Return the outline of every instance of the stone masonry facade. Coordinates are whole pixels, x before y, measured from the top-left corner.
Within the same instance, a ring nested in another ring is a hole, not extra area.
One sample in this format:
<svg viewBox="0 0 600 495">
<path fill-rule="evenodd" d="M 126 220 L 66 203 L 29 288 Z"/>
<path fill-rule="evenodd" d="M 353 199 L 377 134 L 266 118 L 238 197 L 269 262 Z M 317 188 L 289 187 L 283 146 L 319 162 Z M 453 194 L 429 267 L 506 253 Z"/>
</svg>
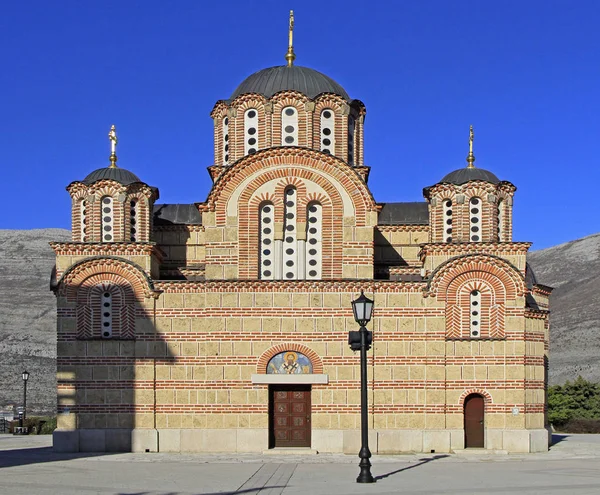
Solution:
<svg viewBox="0 0 600 495">
<path fill-rule="evenodd" d="M 357 453 L 360 445 L 360 359 L 347 345 L 348 332 L 358 330 L 350 303 L 362 292 L 374 301 L 372 349 L 368 353 L 370 442 L 373 453 L 448 452 L 474 447 L 511 452 L 547 451 L 546 397 L 549 335 L 547 302 L 552 289 L 538 283 L 525 262 L 530 243 L 512 241 L 512 203 L 516 186 L 470 164 L 424 190 L 424 203 L 377 203 L 367 185 L 370 170 L 363 162 L 364 104 L 347 96 L 327 77 L 304 67 L 271 67 L 272 94 L 260 88 L 217 102 L 211 114 L 215 124 L 215 163 L 208 169 L 214 183 L 205 201 L 190 205 L 157 205 L 158 191 L 124 168 L 107 167 L 71 184 L 73 241 L 52 244 L 57 260 L 51 285 L 57 297 L 58 423 L 53 446 L 60 451 L 213 452 L 261 452 L 287 445 L 294 438 L 310 451 Z M 302 416 L 279 417 L 277 397 L 302 399 Z M 481 446 L 467 415 L 481 414 Z M 286 373 L 278 355 L 305 363 Z M 466 414 L 472 397 L 482 400 L 482 411 Z M 333 122 L 331 140 L 325 132 L 324 122 Z M 246 152 L 251 138 L 257 149 Z"/>
</svg>

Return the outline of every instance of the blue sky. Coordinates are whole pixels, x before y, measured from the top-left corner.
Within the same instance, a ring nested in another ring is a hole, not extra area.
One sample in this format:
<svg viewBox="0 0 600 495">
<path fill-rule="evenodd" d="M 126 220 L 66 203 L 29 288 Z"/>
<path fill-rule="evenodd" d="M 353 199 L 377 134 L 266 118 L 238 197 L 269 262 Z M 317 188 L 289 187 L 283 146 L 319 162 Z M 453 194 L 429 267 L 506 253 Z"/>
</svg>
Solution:
<svg viewBox="0 0 600 495">
<path fill-rule="evenodd" d="M 285 63 L 288 9 L 295 9 L 295 62 L 326 73 L 367 106 L 365 133 L 365 163 L 372 167 L 369 184 L 377 201 L 422 201 L 422 188 L 436 183 L 447 173 L 465 165 L 469 124 L 474 124 L 476 165 L 514 183 L 518 188 L 515 199 L 514 240 L 534 242 L 534 250 L 599 232 L 600 204 L 594 186 L 599 179 L 598 150 L 600 143 L 600 78 L 598 22 L 600 2 L 594 1 L 379 1 L 172 1 L 71 2 L 7 2 L 0 22 L 3 68 L 0 72 L 1 138 L 5 200 L 10 214 L 1 216 L 0 228 L 70 227 L 70 199 L 64 187 L 108 163 L 110 124 L 116 124 L 119 137 L 119 164 L 160 189 L 160 203 L 189 203 L 205 200 L 212 183 L 205 168 L 213 163 L 211 108 L 217 100 L 227 98 L 241 81 L 256 70 Z"/>
</svg>

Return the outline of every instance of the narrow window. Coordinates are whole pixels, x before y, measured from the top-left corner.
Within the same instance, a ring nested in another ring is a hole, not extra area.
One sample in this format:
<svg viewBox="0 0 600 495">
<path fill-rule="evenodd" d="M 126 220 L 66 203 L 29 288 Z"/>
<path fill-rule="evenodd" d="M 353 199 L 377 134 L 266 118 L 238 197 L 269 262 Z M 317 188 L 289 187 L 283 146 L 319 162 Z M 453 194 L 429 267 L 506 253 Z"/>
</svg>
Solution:
<svg viewBox="0 0 600 495">
<path fill-rule="evenodd" d="M 443 225 L 444 233 L 443 237 L 445 242 L 449 243 L 452 242 L 453 224 L 453 220 L 452 216 L 453 214 L 452 207 L 453 203 L 450 199 L 442 200 L 443 216 Z"/>
<path fill-rule="evenodd" d="M 86 242 L 87 238 L 86 234 L 87 234 L 86 228 L 87 220 L 87 213 L 86 204 L 85 200 L 81 200 L 79 205 L 80 207 L 80 234 L 81 242 Z"/>
<path fill-rule="evenodd" d="M 480 337 L 481 309 L 480 307 L 481 303 L 481 293 L 477 290 L 473 290 L 470 294 L 470 335 L 472 338 L 476 338 Z"/>
<path fill-rule="evenodd" d="M 268 203 L 262 205 L 260 209 L 260 248 L 261 252 L 259 257 L 260 261 L 260 265 L 259 269 L 260 273 L 260 278 L 264 280 L 274 280 L 274 209 L 272 204 Z"/>
<path fill-rule="evenodd" d="M 222 130 L 223 140 L 222 144 L 223 148 L 222 152 L 223 156 L 223 163 L 228 166 L 229 162 L 229 121 L 228 117 L 224 117 L 222 123 Z"/>
<path fill-rule="evenodd" d="M 291 187 L 285 191 L 285 208 L 283 254 L 283 278 L 288 280 L 297 279 L 298 272 L 297 267 L 298 254 L 297 251 L 297 220 L 296 216 L 297 208 L 297 192 L 295 188 Z"/>
<path fill-rule="evenodd" d="M 138 201 L 139 200 L 135 199 L 130 202 L 130 240 L 135 243 L 138 239 L 138 227 L 139 229 L 138 220 L 139 212 L 138 205 Z"/>
<path fill-rule="evenodd" d="M 481 210 L 482 202 L 480 198 L 474 197 L 470 199 L 470 205 L 469 203 L 470 211 L 469 210 L 470 218 L 470 238 L 471 242 L 481 242 Z"/>
<path fill-rule="evenodd" d="M 281 117 L 282 125 L 282 146 L 292 146 L 298 144 L 298 119 L 297 110 L 293 107 L 285 107 L 282 111 Z"/>
<path fill-rule="evenodd" d="M 320 280 L 322 276 L 322 205 L 315 203 L 309 204 L 307 215 L 307 222 L 306 267 L 306 279 L 316 280 Z"/>
<path fill-rule="evenodd" d="M 258 149 L 258 114 L 256 109 L 250 109 L 245 112 L 244 122 L 245 136 L 245 155 L 254 154 Z"/>
<path fill-rule="evenodd" d="M 113 239 L 113 218 L 114 214 L 113 209 L 113 198 L 109 196 L 104 196 L 101 200 L 102 215 L 101 216 L 102 219 L 101 224 L 102 230 L 101 234 L 103 242 L 111 242 Z"/>
<path fill-rule="evenodd" d="M 355 120 L 353 116 L 349 116 L 348 121 L 348 163 L 354 165 L 354 153 L 355 145 L 354 141 L 355 133 Z"/>
<path fill-rule="evenodd" d="M 498 227 L 498 242 L 505 242 L 505 231 L 504 227 L 505 217 L 505 200 L 499 200 L 498 205 L 497 217 Z"/>
<path fill-rule="evenodd" d="M 321 111 L 321 143 L 320 148 L 322 152 L 330 154 L 335 154 L 335 130 L 334 126 L 335 122 L 334 111 L 328 108 Z"/>
<path fill-rule="evenodd" d="M 101 330 L 103 338 L 108 338 L 112 337 L 113 323 L 113 306 L 112 295 L 107 289 L 102 293 L 101 302 Z"/>
</svg>

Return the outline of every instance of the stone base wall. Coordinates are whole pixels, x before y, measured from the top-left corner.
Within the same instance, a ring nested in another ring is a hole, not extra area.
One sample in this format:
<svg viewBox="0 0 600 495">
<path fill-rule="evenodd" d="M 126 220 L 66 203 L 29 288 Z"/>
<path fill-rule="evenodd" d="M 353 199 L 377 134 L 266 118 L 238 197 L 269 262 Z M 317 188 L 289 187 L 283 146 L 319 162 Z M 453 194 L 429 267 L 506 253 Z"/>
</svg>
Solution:
<svg viewBox="0 0 600 495">
<path fill-rule="evenodd" d="M 262 453 L 268 450 L 268 429 L 85 429 L 75 430 L 57 429 L 53 435 L 53 447 L 56 452 L 184 452 Z M 373 454 L 429 453 L 449 453 L 464 449 L 464 429 L 448 430 L 370 430 L 369 435 L 369 445 Z M 549 433 L 546 429 L 518 430 L 485 429 L 485 449 L 519 453 L 546 452 L 549 445 Z M 312 430 L 312 449 L 322 453 L 340 453 L 356 455 L 360 449 L 361 435 L 359 430 L 319 430 Z"/>
</svg>

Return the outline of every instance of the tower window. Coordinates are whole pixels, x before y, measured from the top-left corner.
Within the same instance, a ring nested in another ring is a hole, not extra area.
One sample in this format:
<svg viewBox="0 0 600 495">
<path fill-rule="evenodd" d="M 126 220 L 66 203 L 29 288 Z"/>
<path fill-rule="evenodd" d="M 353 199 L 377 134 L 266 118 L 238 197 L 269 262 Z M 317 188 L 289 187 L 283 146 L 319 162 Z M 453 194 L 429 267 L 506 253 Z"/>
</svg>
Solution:
<svg viewBox="0 0 600 495">
<path fill-rule="evenodd" d="M 298 144 L 298 117 L 297 110 L 293 107 L 285 107 L 282 111 L 281 117 L 282 129 L 282 146 L 290 146 Z"/>
<path fill-rule="evenodd" d="M 453 209 L 452 211 L 453 204 L 450 199 L 442 200 L 443 216 L 443 236 L 444 242 L 452 242 L 453 228 Z"/>
<path fill-rule="evenodd" d="M 80 234 L 81 242 L 87 242 L 87 213 L 86 204 L 85 200 L 81 200 L 79 204 L 80 210 Z"/>
<path fill-rule="evenodd" d="M 307 214 L 306 257 L 306 278 L 312 280 L 317 280 L 321 279 L 322 273 L 322 206 L 317 203 L 313 203 L 308 206 Z"/>
<path fill-rule="evenodd" d="M 274 263 L 275 257 L 274 253 L 275 249 L 274 236 L 274 209 L 272 204 L 266 203 L 261 206 L 260 211 L 260 268 L 260 278 L 264 280 L 273 280 L 275 276 L 274 271 L 275 268 Z"/>
<path fill-rule="evenodd" d="M 477 290 L 472 290 L 470 294 L 470 336 L 473 338 L 479 338 L 481 334 L 481 292 Z"/>
<path fill-rule="evenodd" d="M 244 147 L 246 155 L 250 154 L 254 154 L 258 149 L 258 140 L 259 136 L 258 131 L 258 112 L 254 109 L 250 109 L 245 112 L 244 122 L 245 136 L 245 143 Z"/>
<path fill-rule="evenodd" d="M 104 196 L 101 200 L 101 231 L 101 238 L 103 242 L 109 242 L 113 241 L 114 237 L 113 228 L 114 227 L 113 222 L 114 213 L 113 208 L 113 198 L 109 196 Z"/>
<path fill-rule="evenodd" d="M 228 117 L 224 117 L 222 121 L 222 134 L 223 138 L 222 147 L 223 162 L 225 165 L 229 164 L 229 121 Z"/>
<path fill-rule="evenodd" d="M 353 116 L 349 116 L 348 121 L 348 163 L 354 165 L 355 145 L 354 141 L 355 133 L 355 120 Z"/>
<path fill-rule="evenodd" d="M 291 187 L 285 190 L 285 220 L 283 250 L 283 278 L 289 280 L 298 278 L 298 269 L 297 265 L 298 261 L 297 224 L 297 192 L 295 188 Z"/>
<path fill-rule="evenodd" d="M 320 144 L 320 148 L 324 153 L 335 154 L 335 116 L 332 109 L 326 108 L 321 112 L 320 123 L 321 127 Z"/>
<path fill-rule="evenodd" d="M 101 325 L 101 334 L 103 338 L 108 338 L 112 337 L 113 331 L 113 306 L 112 295 L 109 291 L 105 290 L 102 294 L 101 299 L 101 309 L 100 307 L 101 315 L 100 321 Z"/>
<path fill-rule="evenodd" d="M 482 217 L 481 213 L 482 203 L 481 199 L 477 197 L 471 198 L 469 203 L 470 233 L 470 242 L 481 242 L 482 236 L 482 228 L 481 221 Z"/>
<path fill-rule="evenodd" d="M 505 218 L 505 201 L 501 199 L 498 203 L 497 219 L 498 225 L 498 242 L 505 242 L 505 230 L 504 226 Z"/>
<path fill-rule="evenodd" d="M 139 240 L 139 234 L 138 236 L 139 228 L 139 214 L 138 201 L 139 200 L 135 199 L 130 201 L 130 239 L 133 243 Z"/>
</svg>

